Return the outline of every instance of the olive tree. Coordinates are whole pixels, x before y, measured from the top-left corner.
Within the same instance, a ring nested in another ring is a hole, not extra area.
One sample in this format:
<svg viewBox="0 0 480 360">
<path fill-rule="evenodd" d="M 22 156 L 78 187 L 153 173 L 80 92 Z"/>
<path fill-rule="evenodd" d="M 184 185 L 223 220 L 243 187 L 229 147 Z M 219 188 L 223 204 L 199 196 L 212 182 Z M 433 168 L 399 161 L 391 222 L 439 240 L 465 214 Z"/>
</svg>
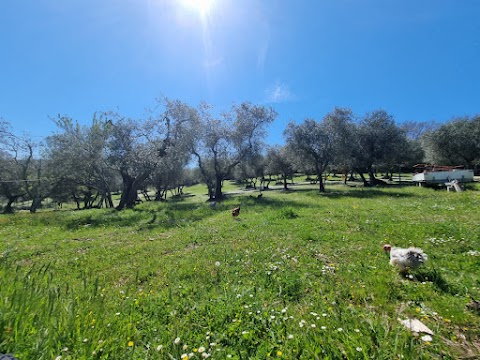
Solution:
<svg viewBox="0 0 480 360">
<path fill-rule="evenodd" d="M 472 117 L 455 118 L 439 127 L 435 130 L 425 133 L 422 139 L 422 143 L 426 152 L 428 161 L 434 163 L 446 165 L 462 165 L 473 168 L 480 164 L 480 115 Z"/>
<path fill-rule="evenodd" d="M 289 151 L 300 159 L 304 166 L 309 166 L 314 169 L 319 183 L 319 191 L 324 193 L 325 189 L 323 179 L 323 173 L 328 165 L 332 163 L 334 157 L 333 148 L 334 150 L 332 134 L 327 129 L 325 122 L 318 122 L 313 119 L 305 119 L 303 123 L 297 124 L 293 122 L 289 123 L 284 133 Z"/>
<path fill-rule="evenodd" d="M 157 99 L 158 104 L 163 110 L 159 112 L 155 109 L 146 120 L 134 120 L 121 117 L 117 117 L 113 124 L 112 135 L 108 145 L 109 161 L 115 170 L 121 175 L 123 187 L 120 202 L 116 209 L 130 208 L 134 206 L 138 195 L 138 191 L 144 187 L 148 179 L 153 177 L 159 183 L 155 184 L 158 190 L 165 186 L 170 186 L 182 167 L 186 166 L 190 158 L 190 151 L 192 139 L 195 135 L 192 125 L 198 120 L 197 112 L 182 101 L 165 99 Z"/>
<path fill-rule="evenodd" d="M 233 168 L 259 153 L 263 145 L 262 140 L 266 134 L 264 127 L 275 120 L 277 114 L 273 108 L 256 105 L 246 102 L 238 105 L 234 105 L 229 112 L 224 113 L 219 117 L 214 117 L 211 113 L 211 107 L 205 104 L 200 105 L 197 112 L 198 116 L 194 127 L 196 136 L 190 147 L 192 153 L 197 162 L 200 171 L 208 189 L 209 200 L 221 200 L 224 196 L 222 192 L 223 181 L 232 174 Z"/>
<path fill-rule="evenodd" d="M 196 135 L 194 123 L 198 122 L 198 114 L 196 109 L 179 100 L 172 100 L 165 98 L 160 100 L 165 108 L 163 115 L 167 123 L 166 135 L 165 139 L 161 145 L 163 150 L 159 151 L 158 162 L 153 172 L 149 182 L 156 190 L 155 199 L 156 201 L 166 198 L 167 191 L 175 189 L 175 194 L 180 195 L 184 186 L 191 181 L 191 173 L 187 167 L 189 165 L 192 155 L 190 151 L 192 143 Z"/>
<path fill-rule="evenodd" d="M 120 174 L 122 181 L 122 192 L 119 204 L 116 206 L 117 210 L 121 210 L 125 208 L 132 208 L 136 203 L 138 196 L 138 190 L 142 188 L 145 182 L 149 177 L 155 168 L 159 157 L 164 155 L 164 146 L 158 144 L 157 131 L 156 127 L 160 122 L 152 122 L 148 124 L 128 118 L 118 116 L 112 126 L 112 134 L 108 141 L 108 161 L 112 168 Z"/>
<path fill-rule="evenodd" d="M 53 120 L 59 130 L 47 138 L 44 156 L 49 162 L 49 167 L 54 171 L 59 183 L 51 197 L 61 202 L 71 196 L 75 201 L 79 209 L 82 202 L 84 208 L 100 207 L 105 203 L 105 207 L 113 207 L 112 190 L 118 181 L 107 159 L 107 150 L 108 142 L 112 134 L 113 125 L 107 114 L 94 114 L 91 125 L 82 125 L 66 116 L 59 116 Z"/>
<path fill-rule="evenodd" d="M 40 158 L 39 153 L 40 145 L 33 141 L 27 136 L 18 136 L 12 133 L 8 122 L 1 120 L 0 125 L 0 194 L 7 199 L 7 203 L 4 212 L 9 213 L 13 213 L 13 203 L 19 199 L 30 202 L 29 210 L 33 213 L 42 205 L 42 201 L 50 195 L 56 180 L 49 176 L 48 170 L 45 166 L 45 162 Z"/>
<path fill-rule="evenodd" d="M 341 172 L 344 176 L 344 180 L 346 184 L 348 172 L 352 170 L 354 162 L 354 156 L 358 149 L 355 140 L 355 133 L 356 127 L 354 113 L 349 109 L 336 107 L 324 117 L 323 122 L 327 132 L 331 138 L 333 155 L 333 159 L 332 168 L 334 168 L 336 172 Z"/>
<path fill-rule="evenodd" d="M 379 182 L 375 176 L 375 167 L 392 161 L 392 157 L 396 155 L 401 147 L 404 146 L 405 138 L 405 134 L 395 123 L 393 117 L 383 110 L 378 110 L 366 114 L 356 127 L 355 135 L 354 139 L 357 151 L 353 155 L 353 166 L 362 178 L 365 186 L 374 185 Z M 363 174 L 366 171 L 370 177 L 368 183 Z"/>
<path fill-rule="evenodd" d="M 16 137 L 10 131 L 8 122 L 2 120 L 0 123 L 0 196 L 4 197 L 7 202 L 2 212 L 8 214 L 13 213 L 13 204 L 18 199 L 26 195 L 24 184 L 26 177 L 25 167 L 21 165 L 22 159 L 19 154 L 19 143 Z"/>
<path fill-rule="evenodd" d="M 281 146 L 278 145 L 270 147 L 267 151 L 267 172 L 270 174 L 280 175 L 282 179 L 283 186 L 284 190 L 288 190 L 287 180 L 294 175 L 295 171 L 295 158 L 291 150 L 288 146 Z"/>
</svg>

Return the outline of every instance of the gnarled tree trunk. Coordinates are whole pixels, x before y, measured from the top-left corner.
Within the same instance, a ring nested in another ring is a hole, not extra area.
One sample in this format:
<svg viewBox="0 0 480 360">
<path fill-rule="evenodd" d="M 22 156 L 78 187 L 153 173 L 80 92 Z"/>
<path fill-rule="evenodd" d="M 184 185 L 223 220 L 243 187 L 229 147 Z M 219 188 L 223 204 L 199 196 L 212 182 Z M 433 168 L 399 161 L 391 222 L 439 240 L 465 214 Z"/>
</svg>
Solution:
<svg viewBox="0 0 480 360">
<path fill-rule="evenodd" d="M 145 172 L 136 178 L 122 172 L 123 185 L 123 189 L 119 205 L 115 208 L 118 210 L 121 210 L 125 208 L 133 208 L 136 202 L 138 195 L 138 190 L 143 186 L 143 182 L 149 177 L 150 172 Z"/>
</svg>

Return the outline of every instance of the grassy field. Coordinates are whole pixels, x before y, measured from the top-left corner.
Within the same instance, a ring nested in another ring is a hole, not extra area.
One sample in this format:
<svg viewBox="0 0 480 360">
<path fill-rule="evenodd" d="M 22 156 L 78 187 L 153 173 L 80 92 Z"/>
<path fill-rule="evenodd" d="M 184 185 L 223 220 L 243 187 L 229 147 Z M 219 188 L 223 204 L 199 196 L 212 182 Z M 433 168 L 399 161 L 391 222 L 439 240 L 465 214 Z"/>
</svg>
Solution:
<svg viewBox="0 0 480 360">
<path fill-rule="evenodd" d="M 321 194 L 307 186 L 299 186 L 293 191 L 265 191 L 261 199 L 255 192 L 232 195 L 225 201 L 212 206 L 206 200 L 204 187 L 188 189 L 190 196 L 161 203 L 143 203 L 134 209 L 119 212 L 111 209 L 76 211 L 69 210 L 0 216 L 0 352 L 14 354 L 20 359 L 213 359 L 448 359 L 471 358 L 480 354 L 480 315 L 467 306 L 473 297 L 480 300 L 480 191 L 478 187 L 459 193 L 411 187 L 355 188 L 327 184 L 327 193 Z M 395 246 L 419 246 L 430 256 L 427 264 L 406 279 L 390 266 L 381 246 L 387 242 Z M 411 333 L 398 320 L 418 318 L 435 333 L 430 337 Z M 239 218 L 233 219 L 229 210 L 238 205 L 242 206 Z"/>
</svg>

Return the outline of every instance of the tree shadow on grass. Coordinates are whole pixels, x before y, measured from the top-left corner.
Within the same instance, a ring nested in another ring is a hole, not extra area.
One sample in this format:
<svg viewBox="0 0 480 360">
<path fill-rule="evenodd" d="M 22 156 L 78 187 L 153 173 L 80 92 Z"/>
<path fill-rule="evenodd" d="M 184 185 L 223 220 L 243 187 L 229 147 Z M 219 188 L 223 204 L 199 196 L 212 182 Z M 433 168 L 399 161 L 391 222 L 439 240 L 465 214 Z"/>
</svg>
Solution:
<svg viewBox="0 0 480 360">
<path fill-rule="evenodd" d="M 416 195 L 407 193 L 394 191 L 385 191 L 380 189 L 374 188 L 353 188 L 355 189 L 341 190 L 329 190 L 327 189 L 325 193 L 316 192 L 316 195 L 332 199 L 349 198 L 367 199 L 372 198 L 381 197 L 385 197 L 408 198 L 413 197 Z"/>
<path fill-rule="evenodd" d="M 135 208 L 119 211 L 112 209 L 96 210 L 90 210 L 86 212 L 76 212 L 75 216 L 65 222 L 65 226 L 70 230 L 75 230 L 84 227 L 136 227 L 140 230 L 148 230 L 159 227 L 167 229 L 188 224 L 193 222 L 197 222 L 216 215 L 221 211 L 230 212 L 233 206 L 232 201 L 242 206 L 242 211 L 247 210 L 249 206 L 262 207 L 273 209 L 281 209 L 290 208 L 294 209 L 311 208 L 319 208 L 316 204 L 304 202 L 288 196 L 299 192 L 312 197 L 320 197 L 330 199 L 339 199 L 351 197 L 362 199 L 377 197 L 394 197 L 403 198 L 415 196 L 412 194 L 396 191 L 373 188 L 361 188 L 329 189 L 323 193 L 311 188 L 297 188 L 286 191 L 279 189 L 262 190 L 262 196 L 258 198 L 258 194 L 249 192 L 230 194 L 213 206 L 209 203 L 187 201 L 186 197 L 193 196 L 189 194 L 164 202 L 149 201 L 138 204 Z M 285 196 L 268 197 L 272 192 L 285 194 Z"/>
</svg>

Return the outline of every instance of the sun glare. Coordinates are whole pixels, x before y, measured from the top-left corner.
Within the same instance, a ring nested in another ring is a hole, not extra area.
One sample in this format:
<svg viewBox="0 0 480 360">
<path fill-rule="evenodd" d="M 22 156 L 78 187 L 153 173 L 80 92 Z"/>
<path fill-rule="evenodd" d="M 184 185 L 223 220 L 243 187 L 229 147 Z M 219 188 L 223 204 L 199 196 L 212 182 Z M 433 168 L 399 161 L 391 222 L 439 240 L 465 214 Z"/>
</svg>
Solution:
<svg viewBox="0 0 480 360">
<path fill-rule="evenodd" d="M 189 10 L 193 11 L 197 13 L 201 16 L 203 17 L 207 15 L 213 6 L 214 0 L 180 0 L 181 3 L 183 7 Z"/>
</svg>

